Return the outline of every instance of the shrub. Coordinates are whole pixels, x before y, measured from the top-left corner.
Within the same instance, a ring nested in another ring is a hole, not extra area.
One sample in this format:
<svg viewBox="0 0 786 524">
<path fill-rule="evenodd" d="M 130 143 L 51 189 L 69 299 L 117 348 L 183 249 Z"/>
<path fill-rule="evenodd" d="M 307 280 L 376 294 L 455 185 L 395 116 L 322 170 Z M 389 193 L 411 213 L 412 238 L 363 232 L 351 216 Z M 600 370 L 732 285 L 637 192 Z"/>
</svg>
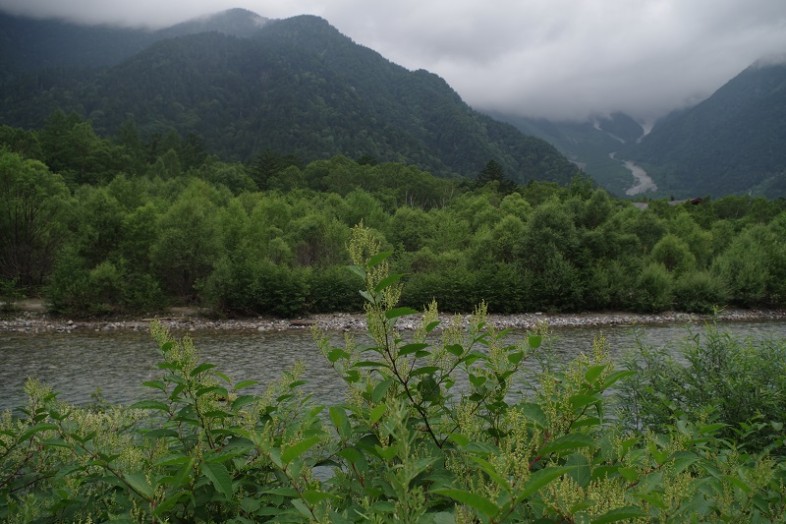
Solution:
<svg viewBox="0 0 786 524">
<path fill-rule="evenodd" d="M 643 269 L 636 282 L 633 301 L 636 309 L 643 312 L 660 312 L 672 308 L 672 278 L 670 274 L 664 266 L 660 264 L 651 264 Z"/>
<path fill-rule="evenodd" d="M 770 340 L 765 341 L 739 340 L 710 325 L 703 334 L 687 338 L 678 348 L 667 347 L 644 350 L 626 358 L 626 367 L 637 372 L 636 379 L 623 384 L 623 405 L 627 420 L 637 427 L 641 426 L 663 431 L 681 417 L 690 420 L 720 423 L 718 435 L 752 451 L 760 451 L 771 445 L 778 446 L 780 452 L 786 451 L 781 431 L 786 419 L 783 401 L 786 396 L 786 342 Z"/>
<path fill-rule="evenodd" d="M 683 311 L 699 313 L 711 313 L 726 303 L 726 291 L 722 282 L 707 271 L 692 271 L 681 275 L 675 280 L 673 293 L 675 308 Z"/>
</svg>

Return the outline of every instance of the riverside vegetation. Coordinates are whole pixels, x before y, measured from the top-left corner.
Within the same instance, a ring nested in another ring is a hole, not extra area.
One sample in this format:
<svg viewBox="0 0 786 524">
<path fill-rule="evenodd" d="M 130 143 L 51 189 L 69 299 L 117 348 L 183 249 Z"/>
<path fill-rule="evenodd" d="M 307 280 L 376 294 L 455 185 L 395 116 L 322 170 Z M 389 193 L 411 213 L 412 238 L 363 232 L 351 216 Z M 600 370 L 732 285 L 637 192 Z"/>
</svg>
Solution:
<svg viewBox="0 0 786 524">
<path fill-rule="evenodd" d="M 343 271 L 350 258 L 347 248 L 351 228 L 362 221 L 394 255 L 394 271 L 406 275 L 401 304 L 420 310 L 434 299 L 449 311 L 469 312 L 481 301 L 494 313 L 596 311 L 611 310 L 712 312 L 716 307 L 780 308 L 786 298 L 786 202 L 737 196 L 674 206 L 655 200 L 643 211 L 579 178 L 566 187 L 543 181 L 516 186 L 493 159 L 479 167 L 476 180 L 439 178 L 410 165 L 338 157 L 302 164 L 295 156 L 263 150 L 247 163 L 227 163 L 209 154 L 198 137 L 170 134 L 142 137 L 131 120 L 112 138 L 102 138 L 80 117 L 56 112 L 42 129 L 29 131 L 0 125 L 0 300 L 6 309 L 22 296 L 44 296 L 52 312 L 72 318 L 153 313 L 173 304 L 208 307 L 216 316 L 296 316 L 313 313 L 362 310 L 358 277 Z"/>
<path fill-rule="evenodd" d="M 353 227 L 349 247 L 353 273 L 364 285 L 363 297 L 371 343 L 363 347 L 349 336 L 341 347 L 315 332 L 317 342 L 346 388 L 345 398 L 330 406 L 315 405 L 302 391 L 297 367 L 258 395 L 244 393 L 252 382 L 235 383 L 208 362 L 201 362 L 190 339 L 177 339 L 156 323 L 151 330 L 161 349 L 160 376 L 146 383 L 152 394 L 132 405 L 69 406 L 41 384 L 28 383 L 29 402 L 15 414 L 6 411 L 0 418 L 0 518 L 5 522 L 420 522 L 424 523 L 581 522 L 778 522 L 786 518 L 786 443 L 783 436 L 786 344 L 771 341 L 761 351 L 709 328 L 705 340 L 694 339 L 682 350 L 683 364 L 652 349 L 618 368 L 610 361 L 603 338 L 597 339 L 592 353 L 555 367 L 539 349 L 547 330 L 544 326 L 513 346 L 485 322 L 486 307 L 480 304 L 466 330 L 458 321 L 439 325 L 435 303 L 423 310 L 421 327 L 405 340 L 396 328 L 400 319 L 418 312 L 398 304 L 402 293 L 401 275 L 390 272 L 391 259 L 374 229 Z"/>
</svg>

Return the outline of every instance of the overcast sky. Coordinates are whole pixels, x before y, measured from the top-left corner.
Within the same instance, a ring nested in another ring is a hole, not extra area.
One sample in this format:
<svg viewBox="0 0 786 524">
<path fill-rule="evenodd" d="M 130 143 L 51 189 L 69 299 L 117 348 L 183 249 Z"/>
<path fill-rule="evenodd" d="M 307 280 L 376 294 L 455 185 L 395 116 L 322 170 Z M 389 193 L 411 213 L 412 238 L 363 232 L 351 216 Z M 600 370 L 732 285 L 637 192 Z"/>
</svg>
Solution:
<svg viewBox="0 0 786 524">
<path fill-rule="evenodd" d="M 273 19 L 308 13 L 319 15 L 357 42 L 410 69 L 426 69 L 441 75 L 473 107 L 555 119 L 578 118 L 620 110 L 646 120 L 705 97 L 758 58 L 786 54 L 786 0 L 395 0 L 27 0 L 0 0 L 0 9 L 22 14 L 63 17 L 76 21 L 161 26 L 234 7 L 242 7 Z"/>
</svg>

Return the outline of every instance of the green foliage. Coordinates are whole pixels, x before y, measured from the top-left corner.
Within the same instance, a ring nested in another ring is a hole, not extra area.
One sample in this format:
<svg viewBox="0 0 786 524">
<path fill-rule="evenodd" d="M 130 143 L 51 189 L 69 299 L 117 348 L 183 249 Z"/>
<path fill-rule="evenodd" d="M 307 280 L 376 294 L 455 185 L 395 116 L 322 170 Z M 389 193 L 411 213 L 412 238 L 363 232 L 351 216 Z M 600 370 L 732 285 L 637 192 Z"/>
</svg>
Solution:
<svg viewBox="0 0 786 524">
<path fill-rule="evenodd" d="M 658 312 L 670 309 L 672 306 L 673 292 L 673 280 L 671 275 L 665 267 L 661 264 L 652 263 L 645 267 L 641 272 L 636 281 L 633 300 L 635 306 L 639 311 L 650 312 Z"/>
<path fill-rule="evenodd" d="M 636 379 L 623 384 L 623 398 L 621 405 L 626 413 L 626 420 L 637 425 L 655 429 L 667 427 L 680 419 L 718 423 L 717 434 L 734 442 L 741 448 L 752 451 L 772 449 L 782 456 L 785 448 L 782 431 L 784 422 L 783 397 L 786 392 L 784 355 L 786 346 L 782 340 L 738 340 L 714 326 L 709 326 L 704 331 L 686 339 L 679 347 L 644 348 L 640 353 L 628 355 L 626 367 L 637 372 Z"/>
<path fill-rule="evenodd" d="M 681 239 L 675 235 L 671 234 L 667 234 L 658 241 L 653 248 L 651 255 L 652 259 L 657 263 L 661 264 L 670 272 L 677 274 L 681 274 L 694 269 L 696 265 L 696 261 L 687 244 Z"/>
<path fill-rule="evenodd" d="M 0 148 L 0 228 L 0 278 L 17 281 L 18 286 L 24 287 L 40 285 L 49 273 L 55 256 L 65 234 L 62 222 L 65 212 L 69 208 L 68 193 L 61 177 L 50 172 L 46 165 L 38 161 L 25 159 L 18 154 Z"/>
<path fill-rule="evenodd" d="M 727 301 L 726 289 L 722 281 L 709 272 L 703 271 L 692 271 L 681 275 L 675 280 L 673 291 L 675 309 L 698 313 L 712 313 Z"/>
<path fill-rule="evenodd" d="M 44 164 L 4 150 L 2 156 L 7 181 L 0 193 L 7 205 L 0 219 L 0 277 L 14 281 L 21 294 L 45 294 L 56 310 L 85 316 L 161 310 L 166 304 L 207 305 L 220 315 L 268 314 L 297 315 L 309 312 L 358 310 L 359 305 L 340 269 L 347 263 L 350 228 L 361 222 L 375 230 L 384 244 L 396 252 L 396 267 L 409 283 L 404 303 L 420 308 L 436 298 L 447 310 L 467 313 L 484 300 L 492 312 L 607 310 L 661 311 L 669 308 L 708 313 L 714 306 L 781 307 L 786 301 L 786 250 L 782 243 L 785 202 L 733 197 L 703 202 L 700 206 L 672 206 L 662 200 L 641 211 L 579 179 L 566 189 L 550 183 L 532 183 L 507 194 L 433 176 L 415 167 L 396 163 L 361 164 L 341 155 L 305 164 L 269 151 L 258 159 L 269 164 L 265 187 L 279 189 L 256 192 L 255 171 L 264 167 L 222 162 L 206 154 L 197 138 L 166 131 L 144 140 L 129 120 L 114 142 L 94 136 L 91 143 L 99 149 L 119 147 L 126 171 L 100 177 L 103 182 L 68 186 Z M 48 147 L 58 145 L 53 129 L 67 130 L 84 123 L 72 115 L 53 115 L 50 131 L 6 132 L 10 140 L 35 141 L 48 132 Z M 281 290 L 293 285 L 293 294 L 271 293 L 293 304 L 260 304 L 255 294 L 270 271 L 282 275 Z M 95 158 L 86 160 L 86 173 L 110 169 Z M 72 283 L 63 266 L 75 271 Z"/>
<path fill-rule="evenodd" d="M 32 381 L 26 385 L 29 401 L 16 415 L 0 413 L 0 518 L 5 521 L 246 522 L 423 522 L 438 523 L 587 522 L 600 523 L 636 520 L 661 522 L 780 521 L 786 514 L 785 470 L 781 457 L 770 452 L 785 448 L 780 434 L 784 369 L 771 367 L 764 376 L 758 372 L 763 361 L 786 362 L 781 344 L 771 344 L 763 354 L 710 331 L 707 343 L 698 342 L 684 351 L 687 368 L 650 353 L 634 361 L 638 373 L 614 368 L 605 339 L 597 339 L 591 351 L 562 366 L 540 366 L 545 327 L 515 339 L 489 325 L 482 303 L 466 323 L 460 317 L 441 322 L 435 302 L 424 310 L 417 328 L 404 337 L 399 322 L 417 311 L 398 305 L 402 277 L 390 272 L 390 252 L 383 252 L 377 233 L 361 226 L 353 228 L 350 247 L 353 274 L 362 281 L 368 331 L 358 340 L 348 334 L 343 345 L 334 345 L 325 334 L 314 333 L 321 351 L 345 385 L 345 395 L 328 406 L 316 405 L 303 390 L 299 365 L 273 383 L 236 382 L 199 357 L 189 338 L 177 339 L 156 323 L 151 328 L 161 352 L 158 376 L 144 383 L 151 394 L 130 406 L 73 407 L 58 401 L 55 393 Z M 633 383 L 641 394 L 619 404 L 629 411 L 615 414 L 613 398 Z M 762 394 L 750 399 L 750 387 Z M 685 385 L 675 392 L 673 381 Z"/>
</svg>

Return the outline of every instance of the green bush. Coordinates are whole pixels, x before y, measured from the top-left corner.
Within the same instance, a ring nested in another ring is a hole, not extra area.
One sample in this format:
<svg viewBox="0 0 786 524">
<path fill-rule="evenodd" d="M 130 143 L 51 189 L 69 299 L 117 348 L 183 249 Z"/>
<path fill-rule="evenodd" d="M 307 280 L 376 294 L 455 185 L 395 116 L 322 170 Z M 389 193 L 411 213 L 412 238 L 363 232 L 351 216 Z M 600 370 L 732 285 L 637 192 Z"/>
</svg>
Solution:
<svg viewBox="0 0 786 524">
<path fill-rule="evenodd" d="M 266 261 L 252 263 L 245 259 L 234 261 L 225 258 L 219 261 L 211 274 L 199 287 L 200 296 L 206 305 L 220 314 L 263 315 L 272 315 L 287 318 L 295 317 L 306 312 L 308 305 L 308 270 L 299 268 L 291 268 Z"/>
<path fill-rule="evenodd" d="M 673 292 L 675 308 L 683 311 L 699 313 L 711 313 L 727 302 L 726 289 L 722 282 L 710 273 L 705 271 L 691 271 L 681 275 L 675 280 Z"/>
<path fill-rule="evenodd" d="M 307 305 L 309 312 L 316 313 L 347 312 L 359 312 L 363 310 L 363 301 L 358 292 L 363 286 L 362 280 L 356 275 L 350 272 L 344 267 L 333 266 L 322 270 L 314 270 L 310 271 L 307 278 L 308 292 Z"/>
<path fill-rule="evenodd" d="M 782 455 L 785 450 L 782 428 L 786 420 L 784 404 L 786 397 L 786 342 L 772 340 L 758 341 L 737 339 L 710 326 L 703 333 L 687 338 L 678 348 L 666 347 L 645 349 L 627 357 L 626 368 L 636 371 L 635 379 L 623 384 L 623 399 L 621 403 L 626 413 L 625 419 L 633 425 L 664 431 L 680 418 L 708 423 L 719 423 L 718 435 L 752 451 L 760 451 L 774 445 Z"/>
<path fill-rule="evenodd" d="M 85 260 L 71 250 L 65 250 L 57 262 L 54 271 L 46 289 L 46 295 L 52 312 L 56 314 L 78 317 L 102 316 L 114 314 L 134 314 L 154 312 L 162 310 L 166 304 L 166 300 L 156 280 L 149 274 L 128 271 L 125 262 L 121 259 L 117 264 L 105 260 L 90 270 L 87 266 Z"/>
<path fill-rule="evenodd" d="M 638 277 L 635 285 L 633 301 L 636 310 L 644 312 L 660 312 L 670 309 L 673 305 L 672 276 L 662 264 L 655 264 L 654 263 L 645 267 Z"/>
</svg>

